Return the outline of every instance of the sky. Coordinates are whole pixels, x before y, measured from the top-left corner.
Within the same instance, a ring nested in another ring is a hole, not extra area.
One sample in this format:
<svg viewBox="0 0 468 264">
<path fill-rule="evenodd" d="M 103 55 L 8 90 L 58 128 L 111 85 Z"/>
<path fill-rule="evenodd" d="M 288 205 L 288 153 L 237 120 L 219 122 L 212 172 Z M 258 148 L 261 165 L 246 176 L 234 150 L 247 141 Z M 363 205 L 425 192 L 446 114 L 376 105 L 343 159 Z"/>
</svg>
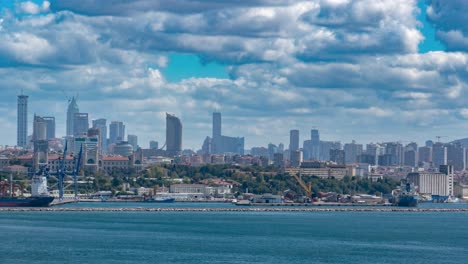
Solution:
<svg viewBox="0 0 468 264">
<path fill-rule="evenodd" d="M 89 113 L 91 119 L 106 118 L 108 122 L 117 120 L 126 123 L 127 133 L 139 136 L 139 146 L 147 147 L 150 140 L 165 141 L 165 112 L 177 115 L 183 123 L 183 148 L 199 149 L 205 137 L 211 134 L 212 111 L 222 112 L 223 135 L 245 137 L 246 148 L 282 143 L 289 145 L 289 129 L 299 129 L 301 141 L 309 139 L 311 128 L 318 128 L 322 140 L 338 140 L 344 143 L 354 140 L 360 143 L 395 141 L 420 143 L 443 135 L 447 141 L 468 137 L 468 28 L 466 0 L 307 0 L 204 0 L 136 0 L 24 1 L 0 0 L 0 124 L 0 145 L 16 145 L 16 99 L 21 92 L 29 96 L 29 133 L 32 133 L 32 118 L 34 114 L 56 117 L 58 137 L 65 134 L 67 98 L 78 96 L 79 111 Z"/>
</svg>

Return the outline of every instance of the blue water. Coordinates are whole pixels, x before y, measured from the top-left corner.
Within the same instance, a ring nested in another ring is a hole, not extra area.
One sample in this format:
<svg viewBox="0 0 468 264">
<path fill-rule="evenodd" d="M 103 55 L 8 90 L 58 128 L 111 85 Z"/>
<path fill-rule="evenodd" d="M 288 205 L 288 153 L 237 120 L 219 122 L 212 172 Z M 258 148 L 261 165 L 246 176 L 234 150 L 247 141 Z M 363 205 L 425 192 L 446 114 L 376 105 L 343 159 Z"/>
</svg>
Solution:
<svg viewBox="0 0 468 264">
<path fill-rule="evenodd" d="M 189 263 L 400 263 L 422 264 L 435 263 L 468 263 L 468 213 L 420 213 L 374 212 L 168 212 L 0 212 L 0 263 Z"/>
</svg>

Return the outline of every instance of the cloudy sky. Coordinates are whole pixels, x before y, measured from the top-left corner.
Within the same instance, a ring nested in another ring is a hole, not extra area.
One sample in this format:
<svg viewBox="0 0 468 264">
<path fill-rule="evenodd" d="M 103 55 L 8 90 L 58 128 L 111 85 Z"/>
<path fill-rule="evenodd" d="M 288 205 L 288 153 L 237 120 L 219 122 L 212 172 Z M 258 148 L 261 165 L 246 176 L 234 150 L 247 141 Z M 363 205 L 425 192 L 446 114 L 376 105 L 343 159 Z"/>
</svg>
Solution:
<svg viewBox="0 0 468 264">
<path fill-rule="evenodd" d="M 223 113 L 223 135 L 246 136 L 246 147 L 283 142 L 287 147 L 290 128 L 300 129 L 301 141 L 310 137 L 310 128 L 319 128 L 322 139 L 348 142 L 353 139 L 361 143 L 395 140 L 421 142 L 439 135 L 452 139 L 468 137 L 468 5 L 465 0 L 316 0 L 312 1 L 288 0 L 76 0 L 22 1 L 0 0 L 0 144 L 14 145 L 16 141 L 16 97 L 21 91 L 30 96 L 29 119 L 35 114 L 57 116 L 57 135 L 64 136 L 67 98 L 79 94 L 80 112 L 89 112 L 91 119 L 104 118 L 123 121 L 127 127 L 127 133 L 139 135 L 140 146 L 147 146 L 149 140 L 165 141 L 165 111 L 180 116 L 184 127 L 183 148 L 200 148 L 204 137 L 211 134 L 211 113 L 216 110 Z"/>
</svg>

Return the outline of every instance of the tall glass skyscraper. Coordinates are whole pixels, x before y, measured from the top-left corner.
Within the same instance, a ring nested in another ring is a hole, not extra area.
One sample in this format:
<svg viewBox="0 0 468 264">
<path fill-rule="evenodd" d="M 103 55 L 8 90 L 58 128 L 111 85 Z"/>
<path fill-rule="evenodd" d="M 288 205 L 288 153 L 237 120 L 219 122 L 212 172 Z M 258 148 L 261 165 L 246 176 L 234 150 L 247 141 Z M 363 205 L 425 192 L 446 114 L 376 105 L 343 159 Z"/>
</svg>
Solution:
<svg viewBox="0 0 468 264">
<path fill-rule="evenodd" d="M 27 113 L 28 115 L 28 96 L 22 94 L 18 96 L 17 107 L 17 146 L 24 147 L 28 146 L 27 145 L 28 125 Z"/>
<path fill-rule="evenodd" d="M 290 142 L 289 149 L 290 151 L 294 151 L 299 150 L 299 130 L 290 130 Z"/>
<path fill-rule="evenodd" d="M 182 125 L 180 119 L 173 115 L 166 113 L 166 152 L 168 156 L 176 156 L 181 154 L 182 148 Z"/>
<path fill-rule="evenodd" d="M 74 118 L 76 113 L 79 113 L 79 109 L 77 104 L 76 101 L 75 97 L 72 97 L 72 98 L 68 106 L 67 113 L 66 136 L 73 136 L 74 134 Z"/>
<path fill-rule="evenodd" d="M 93 128 L 98 129 L 99 131 L 100 148 L 101 154 L 103 154 L 107 153 L 107 121 L 108 120 L 100 118 L 102 119 L 93 120 L 92 122 Z"/>
</svg>

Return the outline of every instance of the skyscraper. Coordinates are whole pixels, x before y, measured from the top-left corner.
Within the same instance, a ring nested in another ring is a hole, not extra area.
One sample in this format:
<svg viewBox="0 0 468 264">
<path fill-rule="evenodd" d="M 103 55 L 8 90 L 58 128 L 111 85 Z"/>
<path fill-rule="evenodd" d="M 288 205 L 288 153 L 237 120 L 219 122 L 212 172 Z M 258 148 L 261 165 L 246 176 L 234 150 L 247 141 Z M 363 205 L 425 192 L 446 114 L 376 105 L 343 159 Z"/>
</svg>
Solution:
<svg viewBox="0 0 468 264">
<path fill-rule="evenodd" d="M 130 145 L 132 145 L 134 151 L 136 151 L 138 148 L 138 137 L 135 135 L 127 135 L 127 140 Z"/>
<path fill-rule="evenodd" d="M 180 119 L 173 115 L 166 113 L 166 151 L 167 155 L 172 156 L 176 156 L 181 154 L 182 146 L 182 125 Z"/>
<path fill-rule="evenodd" d="M 73 136 L 74 134 L 74 119 L 75 113 L 79 113 L 79 110 L 75 97 L 72 97 L 72 98 L 68 106 L 67 113 L 66 136 Z"/>
<path fill-rule="evenodd" d="M 17 146 L 24 147 L 28 146 L 27 145 L 28 125 L 27 119 L 28 107 L 28 96 L 22 94 L 18 96 L 17 105 Z"/>
<path fill-rule="evenodd" d="M 93 128 L 100 130 L 99 131 L 100 151 L 102 152 L 99 154 L 103 154 L 107 153 L 107 121 L 108 120 L 100 118 L 102 119 L 97 119 L 92 121 L 92 124 Z"/>
<path fill-rule="evenodd" d="M 316 129 L 312 129 L 311 132 L 311 153 L 310 151 L 311 157 L 309 157 L 313 160 L 320 160 L 320 140 L 319 131 Z M 328 153 L 329 155 L 329 152 Z"/>
<path fill-rule="evenodd" d="M 110 125 L 109 126 L 109 144 L 115 144 L 125 140 L 125 125 L 122 123 L 124 122 L 116 121 L 112 121 Z"/>
<path fill-rule="evenodd" d="M 222 133 L 221 132 L 221 113 L 217 112 L 214 112 L 213 115 L 213 119 L 212 136 L 213 138 L 220 137 L 221 137 Z"/>
<path fill-rule="evenodd" d="M 55 135 L 56 130 L 55 117 L 49 116 L 47 117 L 43 117 L 43 118 L 47 125 L 47 140 L 56 138 L 56 133 Z"/>
<path fill-rule="evenodd" d="M 73 125 L 73 135 L 76 136 L 86 136 L 89 128 L 89 124 L 88 113 L 76 113 L 74 114 Z"/>
<path fill-rule="evenodd" d="M 213 126 L 212 131 L 213 137 L 211 140 L 211 154 L 217 154 L 234 153 L 242 155 L 244 154 L 244 137 L 235 137 L 223 136 L 221 132 L 221 113 L 217 112 L 213 112 Z"/>
<path fill-rule="evenodd" d="M 295 151 L 299 149 L 299 130 L 290 130 L 290 139 L 289 150 L 291 151 Z"/>
</svg>

